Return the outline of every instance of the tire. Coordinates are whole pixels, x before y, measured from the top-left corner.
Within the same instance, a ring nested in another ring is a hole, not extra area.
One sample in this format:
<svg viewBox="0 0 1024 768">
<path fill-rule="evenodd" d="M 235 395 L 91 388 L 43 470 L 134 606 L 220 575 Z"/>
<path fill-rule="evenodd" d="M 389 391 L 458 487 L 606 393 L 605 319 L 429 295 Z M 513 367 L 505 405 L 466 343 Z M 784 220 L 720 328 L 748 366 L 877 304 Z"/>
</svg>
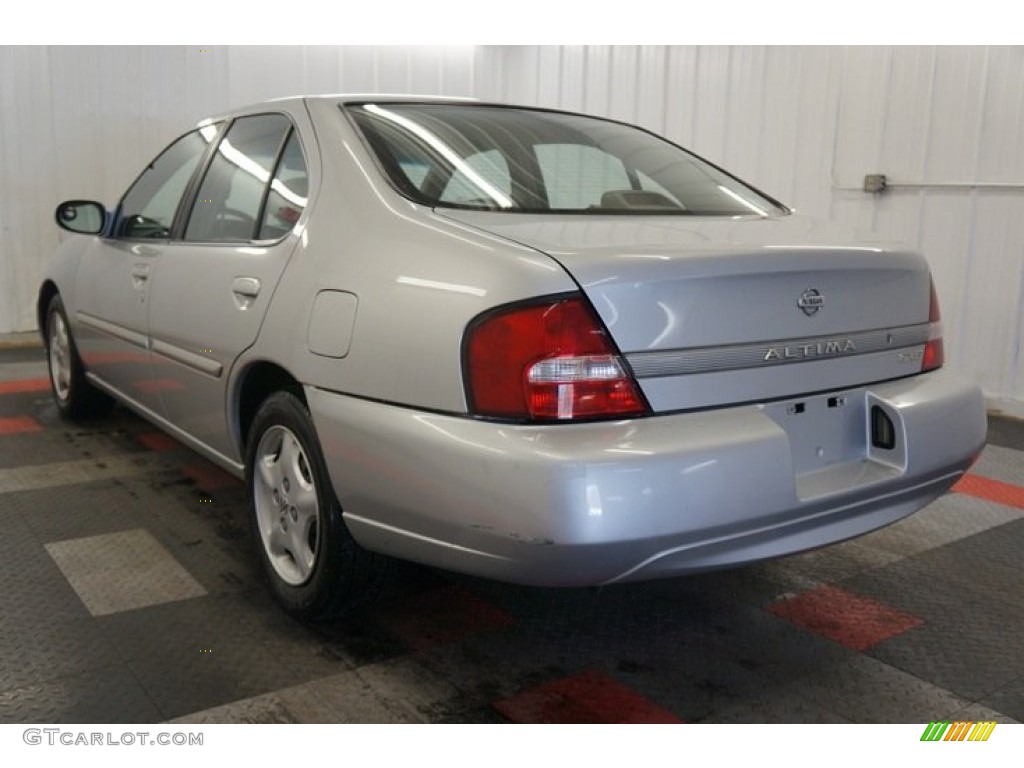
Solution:
<svg viewBox="0 0 1024 768">
<path fill-rule="evenodd" d="M 56 294 L 50 301 L 47 313 L 46 348 L 51 389 L 55 403 L 63 416 L 75 420 L 104 415 L 110 411 L 115 401 L 109 396 L 97 389 L 88 381 L 72 335 L 69 322 L 60 296 Z"/>
<path fill-rule="evenodd" d="M 300 399 L 290 392 L 276 392 L 264 401 L 254 417 L 247 444 L 246 475 L 252 532 L 258 556 L 275 600 L 292 616 L 303 621 L 336 617 L 375 597 L 383 580 L 386 559 L 361 548 L 349 534 L 342 518 L 342 510 L 336 498 L 308 410 Z"/>
</svg>

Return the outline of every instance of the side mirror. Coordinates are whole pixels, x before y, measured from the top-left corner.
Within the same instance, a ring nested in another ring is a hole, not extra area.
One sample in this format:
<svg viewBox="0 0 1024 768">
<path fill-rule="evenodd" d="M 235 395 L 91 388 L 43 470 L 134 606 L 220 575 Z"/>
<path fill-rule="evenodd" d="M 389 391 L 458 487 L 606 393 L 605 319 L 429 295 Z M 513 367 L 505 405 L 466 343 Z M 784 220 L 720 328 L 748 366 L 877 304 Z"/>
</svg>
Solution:
<svg viewBox="0 0 1024 768">
<path fill-rule="evenodd" d="M 80 234 L 99 234 L 104 228 L 106 220 L 106 209 L 102 204 L 91 201 L 74 200 L 61 203 L 57 208 L 55 213 L 56 223 L 63 229 Z"/>
</svg>

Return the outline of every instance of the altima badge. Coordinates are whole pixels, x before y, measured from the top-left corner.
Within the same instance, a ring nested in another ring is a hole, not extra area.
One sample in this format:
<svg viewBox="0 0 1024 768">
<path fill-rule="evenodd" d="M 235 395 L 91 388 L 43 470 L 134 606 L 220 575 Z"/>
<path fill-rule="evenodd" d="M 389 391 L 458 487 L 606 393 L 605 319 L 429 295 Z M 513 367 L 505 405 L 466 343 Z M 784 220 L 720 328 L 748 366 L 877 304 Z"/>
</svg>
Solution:
<svg viewBox="0 0 1024 768">
<path fill-rule="evenodd" d="M 824 306 L 824 297 L 816 288 L 808 288 L 802 294 L 797 303 L 801 310 L 808 316 L 814 315 Z"/>
</svg>

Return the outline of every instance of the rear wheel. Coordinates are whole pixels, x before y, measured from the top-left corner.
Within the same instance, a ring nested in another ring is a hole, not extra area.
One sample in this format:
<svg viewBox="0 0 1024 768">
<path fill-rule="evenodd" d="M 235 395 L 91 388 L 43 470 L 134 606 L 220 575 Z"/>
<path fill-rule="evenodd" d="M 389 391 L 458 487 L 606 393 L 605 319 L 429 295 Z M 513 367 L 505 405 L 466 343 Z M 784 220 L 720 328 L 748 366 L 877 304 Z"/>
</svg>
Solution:
<svg viewBox="0 0 1024 768">
<path fill-rule="evenodd" d="M 51 299 L 47 314 L 47 355 L 52 393 L 57 406 L 62 414 L 75 420 L 105 414 L 113 407 L 114 400 L 94 387 L 85 376 L 85 371 L 75 345 L 62 301 L 58 294 Z"/>
<path fill-rule="evenodd" d="M 275 598 L 289 614 L 303 620 L 329 617 L 345 611 L 374 596 L 379 588 L 383 559 L 361 548 L 349 534 L 329 478 L 312 422 L 305 405 L 291 392 L 277 392 L 266 399 L 257 411 L 249 435 L 246 470 L 252 528 L 259 557 Z"/>
</svg>

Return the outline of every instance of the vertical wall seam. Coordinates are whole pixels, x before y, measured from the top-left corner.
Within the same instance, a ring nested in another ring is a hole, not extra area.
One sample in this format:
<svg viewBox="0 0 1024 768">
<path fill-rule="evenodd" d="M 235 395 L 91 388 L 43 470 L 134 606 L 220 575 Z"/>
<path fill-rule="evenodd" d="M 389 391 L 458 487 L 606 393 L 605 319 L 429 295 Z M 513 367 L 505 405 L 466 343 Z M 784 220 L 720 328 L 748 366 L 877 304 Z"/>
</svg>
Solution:
<svg viewBox="0 0 1024 768">
<path fill-rule="evenodd" d="M 965 346 L 966 332 L 965 310 L 967 306 L 973 266 L 976 259 L 976 239 L 979 190 L 971 189 L 969 195 L 969 204 L 967 249 L 963 263 L 963 273 L 959 306 L 957 355 L 956 359 L 962 360 Z M 978 113 L 977 142 L 976 143 L 972 177 L 977 180 L 979 169 L 989 85 L 989 49 L 985 48 L 984 53 L 981 78 L 982 90 Z"/>
<path fill-rule="evenodd" d="M 882 125 L 877 150 L 875 168 L 881 170 L 883 151 L 888 124 L 888 104 L 891 96 L 894 64 L 894 59 L 892 45 L 885 48 L 887 66 L 882 105 Z M 871 232 L 877 231 L 881 195 L 872 195 L 871 200 Z"/>
<path fill-rule="evenodd" d="M 1024 246 L 1022 246 L 1021 259 L 1017 284 L 1017 292 L 1015 304 L 1015 312 L 1016 318 L 1010 365 L 1008 366 L 1004 390 L 1008 399 L 1019 399 L 1024 401 L 1024 380 L 1018 382 L 1017 377 L 1021 367 L 1024 343 Z"/>
<path fill-rule="evenodd" d="M 613 78 L 612 73 L 614 69 L 616 48 L 614 45 L 608 45 L 607 75 L 605 93 L 605 106 L 603 112 L 604 116 L 611 116 L 613 100 L 612 96 L 613 90 Z"/>
<path fill-rule="evenodd" d="M 927 93 L 926 128 L 921 145 L 921 158 L 919 178 L 929 178 L 928 159 L 934 123 L 934 89 L 936 78 L 938 57 L 933 45 L 931 49 L 931 63 Z M 918 190 L 918 205 L 916 245 L 917 250 L 923 250 L 925 210 L 928 198 L 927 191 L 924 187 Z"/>
<path fill-rule="evenodd" d="M 700 111 L 698 103 L 699 92 L 697 87 L 701 68 L 701 60 L 704 49 L 704 46 L 697 46 L 695 52 L 693 70 L 691 74 L 691 83 L 692 103 L 690 119 L 690 135 L 687 143 L 692 146 L 696 146 L 697 134 L 697 116 Z"/>
<path fill-rule="evenodd" d="M 838 181 L 836 177 L 836 168 L 839 156 L 839 142 L 842 111 L 845 101 L 846 79 L 849 57 L 849 49 L 844 47 L 842 59 L 839 69 L 839 79 L 835 110 L 835 118 L 833 136 L 832 156 L 829 167 L 830 200 L 828 213 L 830 218 L 834 218 L 836 197 L 840 193 Z"/>
<path fill-rule="evenodd" d="M 643 80 L 643 46 L 633 46 L 633 59 L 635 63 L 634 74 L 634 85 L 631 112 L 631 120 L 634 122 L 639 122 L 640 112 L 640 97 L 642 92 Z"/>
<path fill-rule="evenodd" d="M 589 75 L 590 66 L 591 50 L 590 46 L 582 46 L 581 54 L 579 58 L 581 74 L 581 86 L 582 90 L 580 103 L 582 111 L 586 112 L 589 108 L 589 88 L 586 86 L 590 79 L 590 73 Z"/>
<path fill-rule="evenodd" d="M 732 79 L 734 47 L 730 46 L 726 52 L 724 78 L 725 88 L 723 112 L 723 121 L 725 128 L 723 131 L 723 140 L 721 152 L 721 157 L 717 160 L 721 163 L 724 158 L 730 157 L 730 132 L 729 128 L 732 124 L 732 97 L 735 87 Z"/>
<path fill-rule="evenodd" d="M 791 147 L 794 171 L 799 168 L 798 160 L 801 154 L 800 149 L 803 145 L 802 140 L 803 120 L 794 120 L 795 129 L 791 134 Z M 801 72 L 797 78 L 798 84 L 796 97 L 797 111 L 801 111 L 807 91 L 807 78 L 805 73 Z M 800 185 L 799 172 L 793 174 L 790 191 L 791 195 L 790 199 L 796 201 L 798 196 Z M 803 55 L 807 55 L 806 51 Z"/>
</svg>

